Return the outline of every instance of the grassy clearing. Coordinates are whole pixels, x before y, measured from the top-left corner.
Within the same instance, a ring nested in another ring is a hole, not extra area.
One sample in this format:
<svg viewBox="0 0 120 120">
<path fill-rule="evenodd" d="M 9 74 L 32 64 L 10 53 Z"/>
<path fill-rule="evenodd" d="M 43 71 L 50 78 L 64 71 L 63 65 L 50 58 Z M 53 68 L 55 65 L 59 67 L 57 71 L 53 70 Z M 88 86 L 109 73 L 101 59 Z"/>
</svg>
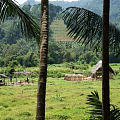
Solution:
<svg viewBox="0 0 120 120">
<path fill-rule="evenodd" d="M 46 106 L 46 120 L 89 120 L 89 116 L 91 116 L 86 112 L 90 109 L 89 107 L 86 103 L 86 96 L 92 91 L 97 90 L 101 97 L 101 81 L 66 81 L 61 79 L 63 78 L 53 77 L 48 77 L 47 82 Z M 0 87 L 0 120 L 33 120 L 35 119 L 36 109 L 36 102 L 37 84 L 33 85 L 13 86 L 8 86 Z M 110 80 L 110 88 L 111 94 L 110 92 L 111 99 L 111 103 L 116 105 L 120 107 L 120 75 L 118 74 L 115 78 L 115 80 Z M 55 71 L 62 74 L 64 73 L 71 72 L 70 68 L 67 68 L 62 65 L 54 65 L 48 67 L 49 71 Z M 120 70 L 113 64 L 111 64 L 115 70 Z M 38 81 L 36 77 L 34 81 Z M 23 77 L 19 79 L 26 79 Z M 120 64 L 117 64 L 118 67 Z M 55 74 L 55 72 L 51 74 Z"/>
<path fill-rule="evenodd" d="M 47 87 L 46 106 L 46 119 L 57 120 L 87 120 L 89 119 L 89 115 L 87 112 L 89 108 L 86 104 L 86 96 L 92 91 L 97 90 L 101 96 L 101 81 L 87 81 L 73 82 L 65 81 L 60 78 L 48 78 Z M 35 118 L 36 105 L 36 101 L 37 85 L 29 86 L 31 85 L 27 85 L 25 86 L 3 87 L 0 87 L 0 96 L 1 94 L 0 103 L 0 116 L 1 120 L 34 120 Z M 120 108 L 120 100 L 119 102 L 120 96 L 120 81 L 118 80 L 112 80 L 110 81 L 111 87 L 111 103 L 118 105 Z"/>
</svg>

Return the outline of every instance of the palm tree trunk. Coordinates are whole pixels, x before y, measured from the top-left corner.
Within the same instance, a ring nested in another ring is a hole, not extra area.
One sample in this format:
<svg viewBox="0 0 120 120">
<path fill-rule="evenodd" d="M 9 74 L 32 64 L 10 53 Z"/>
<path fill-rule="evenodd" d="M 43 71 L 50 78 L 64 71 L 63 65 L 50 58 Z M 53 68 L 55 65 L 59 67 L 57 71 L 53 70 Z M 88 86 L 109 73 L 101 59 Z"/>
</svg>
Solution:
<svg viewBox="0 0 120 120">
<path fill-rule="evenodd" d="M 49 17 L 48 10 L 48 0 L 41 0 L 41 36 L 40 41 L 41 45 L 40 46 L 40 73 L 38 82 L 38 86 L 37 101 L 37 107 L 36 120 L 45 120 L 45 102 L 46 90 L 46 86 L 47 70 L 47 62 L 48 46 L 48 30 L 49 32 L 48 25 L 48 18 L 49 20 L 48 15 Z"/>
<path fill-rule="evenodd" d="M 104 0 L 103 5 L 103 34 L 102 49 L 102 60 L 103 72 L 102 89 L 102 100 L 103 106 L 102 104 L 103 110 L 102 110 L 103 112 L 103 120 L 110 120 L 110 107 L 109 92 L 109 15 L 110 1 L 108 0 Z"/>
</svg>

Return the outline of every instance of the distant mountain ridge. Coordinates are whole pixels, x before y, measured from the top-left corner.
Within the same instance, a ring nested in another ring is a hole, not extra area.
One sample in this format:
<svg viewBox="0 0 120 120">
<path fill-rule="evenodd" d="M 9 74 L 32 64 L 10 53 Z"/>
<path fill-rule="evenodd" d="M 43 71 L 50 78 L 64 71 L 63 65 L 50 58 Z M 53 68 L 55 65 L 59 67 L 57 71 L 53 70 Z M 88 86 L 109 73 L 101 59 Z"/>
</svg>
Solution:
<svg viewBox="0 0 120 120">
<path fill-rule="evenodd" d="M 55 5 L 60 6 L 65 9 L 65 8 L 73 6 L 71 7 L 83 7 L 88 4 L 88 3 L 92 1 L 93 0 L 77 0 L 79 1 L 74 1 L 70 2 L 66 1 L 51 1 L 49 2 Z"/>
<path fill-rule="evenodd" d="M 30 4 L 31 5 L 37 4 L 41 3 L 34 0 L 28 0 L 22 4 L 23 5 L 21 6 Z"/>
<path fill-rule="evenodd" d="M 120 0 L 110 0 L 110 21 L 115 24 L 119 29 L 120 27 L 120 9 L 119 4 L 120 6 Z M 102 16 L 103 1 L 104 0 L 92 0 L 92 1 L 85 5 L 84 8 L 88 9 Z"/>
<path fill-rule="evenodd" d="M 87 3 L 93 0 L 82 0 L 67 2 L 69 1 L 59 0 L 61 1 L 55 0 L 57 1 L 50 1 L 50 3 L 56 5 L 56 6 L 60 6 L 64 9 L 68 7 L 74 6 L 81 7 L 85 6 L 87 4 L 89 4 Z M 39 4 L 40 2 L 33 0 L 28 0 L 22 4 L 22 6 L 26 4 L 34 5 L 35 4 Z"/>
<path fill-rule="evenodd" d="M 62 0 L 61 1 L 55 0 L 57 1 L 50 1 L 51 4 L 58 6 L 60 6 L 64 9 L 68 7 L 78 7 L 85 8 L 94 12 L 102 16 L 102 12 L 103 0 L 82 0 L 74 1 L 70 2 Z M 110 14 L 110 19 L 116 26 L 120 28 L 120 9 L 119 4 L 120 6 L 120 0 L 110 0 L 111 5 Z M 26 0 L 28 1 L 23 4 L 28 4 L 32 5 L 40 3 L 41 2 L 37 2 L 34 0 Z"/>
<path fill-rule="evenodd" d="M 74 7 L 79 7 L 87 9 L 92 11 L 102 16 L 103 0 L 78 0 L 80 1 L 67 2 L 63 1 L 65 2 L 61 1 L 52 1 L 51 3 L 62 7 L 63 8 L 72 7 L 76 6 Z M 120 6 L 120 0 L 110 0 L 110 20 L 112 23 L 116 25 L 116 27 L 120 28 L 120 9 L 119 4 Z"/>
</svg>

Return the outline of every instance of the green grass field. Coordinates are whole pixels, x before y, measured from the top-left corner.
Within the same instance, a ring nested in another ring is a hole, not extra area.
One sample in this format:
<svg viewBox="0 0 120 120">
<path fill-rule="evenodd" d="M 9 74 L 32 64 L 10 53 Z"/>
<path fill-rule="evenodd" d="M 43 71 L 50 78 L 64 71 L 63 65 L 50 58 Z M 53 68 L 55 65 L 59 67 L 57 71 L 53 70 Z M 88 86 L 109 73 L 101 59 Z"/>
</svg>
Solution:
<svg viewBox="0 0 120 120">
<path fill-rule="evenodd" d="M 57 76 L 55 77 L 48 77 L 47 82 L 46 104 L 46 120 L 89 120 L 89 115 L 88 111 L 90 108 L 86 103 L 86 98 L 88 94 L 92 91 L 97 90 L 99 93 L 101 99 L 101 81 L 67 81 L 63 80 L 63 77 L 58 78 Z M 0 87 L 0 120 L 35 120 L 36 108 L 36 104 L 37 84 L 37 79 L 38 78 L 34 77 L 31 79 L 34 79 L 35 83 L 34 85 L 13 86 L 4 86 Z M 111 103 L 116 105 L 120 107 L 120 73 L 118 73 L 114 80 L 110 80 L 110 94 L 111 100 L 110 98 Z M 57 73 L 62 73 L 62 69 L 64 73 L 71 72 L 69 68 L 64 69 L 66 68 L 65 67 L 61 65 L 61 67 L 58 65 L 48 66 L 48 71 L 60 71 Z M 111 64 L 114 70 L 115 70 L 119 71 L 120 65 L 120 64 Z M 22 77 L 18 79 L 25 79 L 25 77 Z M 27 70 L 32 70 L 31 68 L 27 68 Z M 37 69 L 39 68 L 33 68 L 35 69 L 33 70 Z M 55 74 L 54 72 L 52 73 Z"/>
</svg>

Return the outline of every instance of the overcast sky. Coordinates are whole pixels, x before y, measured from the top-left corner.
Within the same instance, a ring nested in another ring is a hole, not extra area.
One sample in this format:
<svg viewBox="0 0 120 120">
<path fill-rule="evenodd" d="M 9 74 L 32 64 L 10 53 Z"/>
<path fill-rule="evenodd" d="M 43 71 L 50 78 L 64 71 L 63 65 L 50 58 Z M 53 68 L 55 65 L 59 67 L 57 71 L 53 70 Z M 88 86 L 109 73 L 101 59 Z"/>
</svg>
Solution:
<svg viewBox="0 0 120 120">
<path fill-rule="evenodd" d="M 26 1 L 28 0 L 15 0 L 20 4 L 21 4 L 25 2 Z M 63 0 L 66 1 L 79 1 L 77 0 Z M 55 0 L 49 0 L 52 1 L 57 1 Z M 41 1 L 39 0 L 34 0 L 37 1 Z"/>
</svg>

